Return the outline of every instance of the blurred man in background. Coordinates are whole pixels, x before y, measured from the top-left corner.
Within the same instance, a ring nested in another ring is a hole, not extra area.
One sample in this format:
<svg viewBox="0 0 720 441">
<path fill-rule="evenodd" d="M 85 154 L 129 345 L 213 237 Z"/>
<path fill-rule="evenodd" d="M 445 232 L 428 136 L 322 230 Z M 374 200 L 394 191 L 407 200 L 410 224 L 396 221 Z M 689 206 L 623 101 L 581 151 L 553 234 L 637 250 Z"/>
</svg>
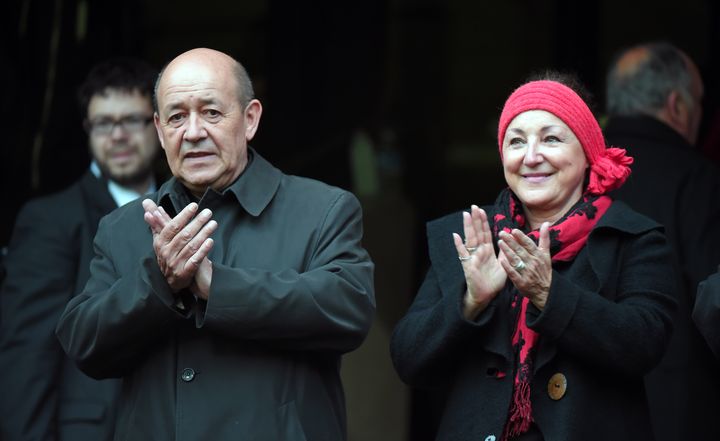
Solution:
<svg viewBox="0 0 720 441">
<path fill-rule="evenodd" d="M 5 260 L 7 274 L 0 292 L 2 319 L 0 323 L 0 368 L 4 373 L 0 378 L 0 440 L 112 440 L 119 383 L 115 380 L 97 381 L 86 376 L 66 357 L 53 331 L 66 303 L 83 288 L 89 276 L 89 262 L 93 255 L 93 241 L 100 218 L 117 207 L 155 189 L 154 163 L 160 149 L 153 123 L 152 91 L 157 72 L 143 61 L 123 58 L 110 60 L 94 67 L 79 90 L 78 96 L 93 160 L 88 171 L 70 187 L 56 194 L 30 201 L 19 213 Z"/>
<path fill-rule="evenodd" d="M 718 364 L 691 319 L 696 290 L 700 282 L 716 271 L 720 258 L 720 172 L 694 148 L 702 113 L 703 83 L 697 66 L 684 52 L 667 43 L 658 42 L 635 46 L 619 53 L 607 75 L 607 110 L 610 117 L 605 131 L 607 144 L 624 148 L 634 159 L 631 175 L 623 186 L 614 193 L 614 197 L 628 203 L 631 207 L 663 224 L 670 244 L 673 248 L 674 266 L 681 284 L 677 291 L 678 312 L 676 316 L 674 333 L 666 354 L 660 365 L 646 377 L 646 386 L 656 438 L 660 441 L 683 439 L 691 440 L 720 440 L 720 427 L 713 422 L 720 412 L 720 380 Z"/>
</svg>

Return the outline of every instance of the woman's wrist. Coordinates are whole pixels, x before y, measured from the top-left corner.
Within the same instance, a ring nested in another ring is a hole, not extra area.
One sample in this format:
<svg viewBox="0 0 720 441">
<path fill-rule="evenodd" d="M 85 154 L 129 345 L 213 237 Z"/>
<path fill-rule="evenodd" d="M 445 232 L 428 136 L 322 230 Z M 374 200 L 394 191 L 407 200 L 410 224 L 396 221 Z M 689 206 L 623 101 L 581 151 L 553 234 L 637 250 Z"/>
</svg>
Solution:
<svg viewBox="0 0 720 441">
<path fill-rule="evenodd" d="M 468 290 L 466 290 L 463 301 L 463 314 L 466 320 L 474 321 L 481 312 L 486 309 L 487 305 L 489 304 L 489 300 L 485 301 L 480 301 L 476 300 Z"/>
</svg>

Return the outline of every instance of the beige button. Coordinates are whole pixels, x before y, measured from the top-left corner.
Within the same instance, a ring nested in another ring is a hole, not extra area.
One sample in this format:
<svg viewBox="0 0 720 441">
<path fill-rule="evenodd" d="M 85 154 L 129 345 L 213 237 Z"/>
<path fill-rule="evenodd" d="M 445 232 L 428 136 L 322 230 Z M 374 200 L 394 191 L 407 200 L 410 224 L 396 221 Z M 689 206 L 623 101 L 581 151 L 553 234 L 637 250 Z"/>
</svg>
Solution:
<svg viewBox="0 0 720 441">
<path fill-rule="evenodd" d="M 548 394 L 551 399 L 555 400 L 559 400 L 565 395 L 567 387 L 567 380 L 565 376 L 561 373 L 555 373 L 550 379 L 548 383 Z"/>
</svg>

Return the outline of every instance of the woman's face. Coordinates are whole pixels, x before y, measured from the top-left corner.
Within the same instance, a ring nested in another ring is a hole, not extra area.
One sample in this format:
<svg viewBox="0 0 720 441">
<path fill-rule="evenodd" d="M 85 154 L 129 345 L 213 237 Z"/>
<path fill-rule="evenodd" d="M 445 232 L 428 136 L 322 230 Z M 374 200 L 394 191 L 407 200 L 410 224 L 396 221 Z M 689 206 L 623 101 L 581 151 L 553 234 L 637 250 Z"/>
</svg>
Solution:
<svg viewBox="0 0 720 441">
<path fill-rule="evenodd" d="M 505 178 L 510 188 L 524 205 L 525 210 L 551 221 L 557 220 L 579 200 L 582 194 L 585 175 L 588 163 L 579 140 L 564 122 L 551 113 L 540 110 L 525 111 L 515 117 L 508 126 L 503 143 L 503 165 Z"/>
</svg>

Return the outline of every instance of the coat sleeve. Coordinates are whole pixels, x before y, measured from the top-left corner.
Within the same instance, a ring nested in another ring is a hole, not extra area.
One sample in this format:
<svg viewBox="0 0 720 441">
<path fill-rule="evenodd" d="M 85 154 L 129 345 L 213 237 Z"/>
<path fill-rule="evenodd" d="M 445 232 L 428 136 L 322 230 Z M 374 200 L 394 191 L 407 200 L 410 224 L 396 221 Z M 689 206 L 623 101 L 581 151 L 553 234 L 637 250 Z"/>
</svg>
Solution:
<svg viewBox="0 0 720 441">
<path fill-rule="evenodd" d="M 330 205 L 320 228 L 318 237 L 309 249 L 311 257 L 306 269 L 302 272 L 290 269 L 275 271 L 247 268 L 236 268 L 214 263 L 210 295 L 204 311 L 198 311 L 198 327 L 205 327 L 229 337 L 258 341 L 282 349 L 347 352 L 359 346 L 369 330 L 375 309 L 372 262 L 361 244 L 362 232 L 361 208 L 357 198 L 343 191 Z"/>
<path fill-rule="evenodd" d="M 689 287 L 691 299 L 695 294 L 699 283 L 717 271 L 720 260 L 720 204 L 707 201 L 720 201 L 720 178 L 715 167 L 711 168 L 701 161 L 692 173 L 692 178 L 684 182 L 677 197 L 678 206 L 674 213 L 676 218 L 672 221 L 680 234 L 678 241 L 673 246 L 680 257 L 681 275 L 685 278 L 682 285 Z M 704 189 L 699 194 L 697 188 Z"/>
<path fill-rule="evenodd" d="M 500 323 L 502 316 L 499 312 L 508 298 L 500 294 L 493 299 L 485 310 L 481 312 L 475 320 L 465 320 L 462 311 L 462 301 L 467 287 L 450 232 L 462 229 L 462 217 L 458 212 L 431 222 L 427 226 L 428 250 L 431 266 L 409 310 L 396 326 L 391 339 L 391 356 L 396 370 L 403 381 L 412 386 L 422 388 L 444 388 L 452 378 L 457 366 L 462 365 L 462 359 L 470 354 L 478 354 L 477 349 L 482 346 L 486 350 L 506 358 L 510 356 L 507 351 L 509 335 L 504 338 L 505 327 Z"/>
<path fill-rule="evenodd" d="M 59 379 L 63 353 L 53 331 L 64 306 L 75 290 L 74 279 L 77 272 L 77 236 L 67 222 L 55 218 L 56 211 L 39 201 L 32 201 L 25 206 L 19 214 L 6 259 L 7 275 L 0 295 L 2 316 L 0 331 L 0 368 L 4 373 L 0 379 L 0 439 L 56 439 Z"/>
<path fill-rule="evenodd" d="M 461 311 L 462 289 L 444 296 L 439 284 L 435 269 L 431 266 L 409 310 L 396 326 L 392 334 L 390 350 L 393 363 L 398 374 L 403 381 L 411 386 L 425 388 L 438 388 L 444 386 L 446 380 L 452 377 L 452 373 L 463 350 L 476 335 L 489 327 L 494 316 L 495 306 L 492 302 L 486 310 L 481 313 L 476 322 L 471 322 L 464 319 Z"/>
<path fill-rule="evenodd" d="M 657 230 L 652 230 L 627 241 L 620 254 L 611 258 L 617 260 L 617 278 L 614 292 L 601 293 L 580 285 L 554 270 L 546 308 L 541 312 L 534 307 L 528 308 L 528 325 L 555 344 L 560 352 L 585 360 L 594 366 L 603 367 L 610 371 L 630 375 L 643 375 L 658 364 L 664 353 L 672 331 L 672 317 L 676 304 L 671 294 L 676 285 L 664 235 Z M 588 252 L 596 251 L 589 248 Z"/>
<path fill-rule="evenodd" d="M 94 243 L 95 256 L 90 265 L 90 278 L 81 293 L 70 300 L 60 318 L 55 332 L 66 354 L 76 362 L 79 368 L 88 375 L 97 379 L 119 377 L 132 368 L 159 342 L 166 340 L 173 331 L 175 321 L 189 318 L 189 311 L 178 308 L 176 299 L 158 266 L 151 245 L 145 255 L 131 256 L 112 256 L 112 240 L 128 240 L 126 238 L 114 236 L 112 219 L 106 217 L 100 222 Z M 121 259 L 136 259 L 137 265 L 127 265 L 133 269 L 121 275 L 114 264 Z M 148 234 L 148 244 L 152 240 Z"/>
<path fill-rule="evenodd" d="M 693 321 L 703 336 L 716 357 L 720 359 L 720 273 L 715 273 L 706 280 L 700 283 L 697 291 L 697 295 L 692 315 Z"/>
</svg>

